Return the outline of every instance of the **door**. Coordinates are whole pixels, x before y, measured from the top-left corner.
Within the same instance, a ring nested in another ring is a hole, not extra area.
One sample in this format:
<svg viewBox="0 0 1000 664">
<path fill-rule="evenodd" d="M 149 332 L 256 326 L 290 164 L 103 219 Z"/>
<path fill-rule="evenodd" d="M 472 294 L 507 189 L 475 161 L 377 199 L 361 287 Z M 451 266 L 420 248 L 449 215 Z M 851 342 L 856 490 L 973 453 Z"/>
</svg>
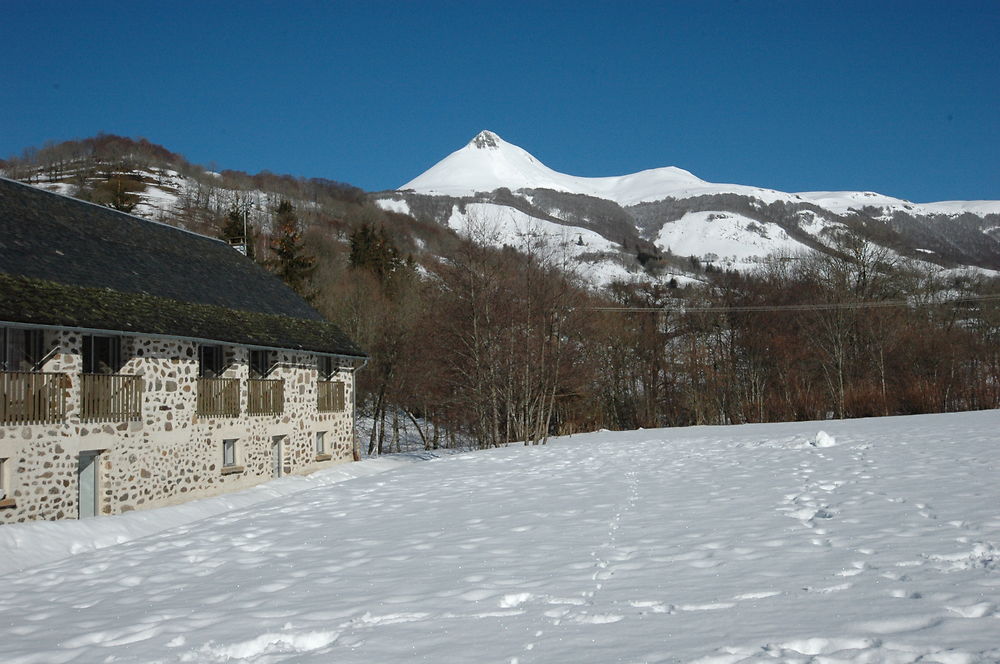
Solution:
<svg viewBox="0 0 1000 664">
<path fill-rule="evenodd" d="M 79 518 L 88 518 L 96 516 L 98 512 L 97 506 L 98 502 L 98 462 L 99 452 L 81 452 L 78 458 Z"/>
<path fill-rule="evenodd" d="M 275 479 L 281 477 L 282 473 L 282 440 L 285 436 L 274 436 L 272 440 L 272 475 Z"/>
</svg>

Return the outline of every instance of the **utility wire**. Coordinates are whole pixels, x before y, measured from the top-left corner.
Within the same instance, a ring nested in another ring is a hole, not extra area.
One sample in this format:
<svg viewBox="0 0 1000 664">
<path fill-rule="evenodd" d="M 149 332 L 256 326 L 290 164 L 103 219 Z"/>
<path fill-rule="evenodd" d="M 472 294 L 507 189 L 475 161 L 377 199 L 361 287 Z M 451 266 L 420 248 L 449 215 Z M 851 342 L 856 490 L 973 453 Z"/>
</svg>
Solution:
<svg viewBox="0 0 1000 664">
<path fill-rule="evenodd" d="M 906 300 L 892 300 L 815 304 L 769 305 L 694 307 L 686 307 L 682 305 L 677 308 L 653 307 L 592 307 L 587 309 L 594 311 L 633 313 L 649 312 L 656 313 L 726 313 L 820 311 L 862 309 L 873 309 L 897 307 L 937 306 L 959 303 L 972 302 L 1000 301 L 1000 293 L 991 295 L 972 296 L 953 298 L 936 302 L 914 302 Z"/>
</svg>

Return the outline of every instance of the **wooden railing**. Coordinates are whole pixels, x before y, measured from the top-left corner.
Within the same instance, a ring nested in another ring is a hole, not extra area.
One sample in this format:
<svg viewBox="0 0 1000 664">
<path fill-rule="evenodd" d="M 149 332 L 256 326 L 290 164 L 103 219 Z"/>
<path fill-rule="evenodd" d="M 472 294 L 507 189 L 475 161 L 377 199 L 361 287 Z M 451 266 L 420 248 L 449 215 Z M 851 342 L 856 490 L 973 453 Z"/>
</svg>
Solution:
<svg viewBox="0 0 1000 664">
<path fill-rule="evenodd" d="M 70 378 L 67 374 L 48 372 L 0 372 L 0 424 L 26 424 L 59 422 L 66 417 Z M 114 374 L 81 374 L 80 379 L 80 418 L 87 421 L 123 421 L 140 419 L 142 415 L 143 381 L 142 376 Z M 240 415 L 240 380 L 235 378 L 198 378 L 196 411 L 199 416 L 234 417 Z M 247 413 L 253 415 L 275 415 L 284 413 L 284 380 L 249 379 Z M 345 383 L 341 381 L 319 381 L 317 407 L 319 412 L 342 412 L 346 410 Z"/>
<path fill-rule="evenodd" d="M 69 377 L 62 373 L 38 372 L 0 372 L 0 423 L 11 424 L 25 424 L 57 422 L 66 416 L 67 409 L 67 389 L 69 385 Z"/>
<path fill-rule="evenodd" d="M 317 408 L 319 412 L 343 412 L 346 408 L 345 389 L 345 385 L 343 381 L 318 381 L 318 399 Z"/>
<path fill-rule="evenodd" d="M 141 376 L 114 374 L 81 374 L 80 379 L 81 419 L 91 421 L 123 421 L 140 419 L 142 415 L 143 380 Z"/>
<path fill-rule="evenodd" d="M 199 378 L 197 385 L 197 400 L 196 411 L 198 415 L 205 416 L 226 417 L 237 416 L 240 412 L 240 380 L 235 378 Z"/>
<path fill-rule="evenodd" d="M 248 379 L 248 403 L 247 412 L 251 415 L 272 415 L 284 413 L 284 380 L 278 379 Z"/>
</svg>

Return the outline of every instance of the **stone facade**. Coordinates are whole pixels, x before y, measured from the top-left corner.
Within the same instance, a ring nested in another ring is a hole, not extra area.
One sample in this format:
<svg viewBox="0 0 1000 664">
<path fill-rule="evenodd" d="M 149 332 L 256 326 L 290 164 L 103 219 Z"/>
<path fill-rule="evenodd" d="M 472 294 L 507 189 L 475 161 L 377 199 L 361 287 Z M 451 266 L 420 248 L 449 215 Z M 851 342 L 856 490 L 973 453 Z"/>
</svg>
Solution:
<svg viewBox="0 0 1000 664">
<path fill-rule="evenodd" d="M 338 358 L 335 380 L 344 382 L 345 408 L 339 412 L 318 411 L 319 370 L 315 353 L 271 350 L 272 368 L 267 378 L 283 380 L 284 407 L 280 414 L 247 415 L 250 348 L 226 346 L 224 377 L 239 379 L 240 416 L 212 417 L 197 414 L 199 382 L 198 342 L 138 336 L 121 337 L 122 374 L 142 377 L 141 417 L 120 421 L 92 422 L 81 419 L 82 333 L 66 330 L 46 330 L 44 342 L 47 353 L 41 371 L 65 374 L 61 384 L 67 399 L 65 417 L 50 424 L 0 424 L 0 483 L 6 494 L 0 502 L 0 524 L 20 521 L 77 518 L 80 514 L 80 454 L 97 453 L 96 513 L 106 515 L 167 505 L 253 486 L 281 474 L 303 474 L 353 459 L 353 388 L 357 358 Z M 233 441 L 235 460 L 226 466 L 222 442 L 227 440 Z M 325 448 L 317 451 L 316 437 L 322 431 Z"/>
</svg>

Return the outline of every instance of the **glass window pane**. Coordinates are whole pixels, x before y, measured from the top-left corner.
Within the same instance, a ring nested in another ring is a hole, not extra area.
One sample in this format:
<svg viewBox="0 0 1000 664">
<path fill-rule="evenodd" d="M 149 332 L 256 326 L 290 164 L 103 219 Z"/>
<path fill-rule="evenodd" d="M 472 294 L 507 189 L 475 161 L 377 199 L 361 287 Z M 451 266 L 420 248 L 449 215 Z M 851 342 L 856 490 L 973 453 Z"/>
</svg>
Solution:
<svg viewBox="0 0 1000 664">
<path fill-rule="evenodd" d="M 16 328 L 3 328 L 4 334 L 0 337 L 3 347 L 0 353 L 0 363 L 2 363 L 2 370 L 11 371 L 32 371 L 38 369 L 43 358 L 43 338 L 41 330 L 28 330 Z"/>
<path fill-rule="evenodd" d="M 235 459 L 235 445 L 236 441 L 234 440 L 223 440 L 224 456 L 224 466 L 232 466 L 236 464 Z"/>
<path fill-rule="evenodd" d="M 201 345 L 199 348 L 199 376 L 209 378 L 219 377 L 223 370 L 223 358 L 222 347 L 217 345 Z"/>
<path fill-rule="evenodd" d="M 115 336 L 84 335 L 83 340 L 83 373 L 115 374 L 121 367 L 120 337 Z"/>
<path fill-rule="evenodd" d="M 250 374 L 252 378 L 263 378 L 267 376 L 271 368 L 272 363 L 271 356 L 271 352 L 266 350 L 250 350 Z"/>
</svg>

